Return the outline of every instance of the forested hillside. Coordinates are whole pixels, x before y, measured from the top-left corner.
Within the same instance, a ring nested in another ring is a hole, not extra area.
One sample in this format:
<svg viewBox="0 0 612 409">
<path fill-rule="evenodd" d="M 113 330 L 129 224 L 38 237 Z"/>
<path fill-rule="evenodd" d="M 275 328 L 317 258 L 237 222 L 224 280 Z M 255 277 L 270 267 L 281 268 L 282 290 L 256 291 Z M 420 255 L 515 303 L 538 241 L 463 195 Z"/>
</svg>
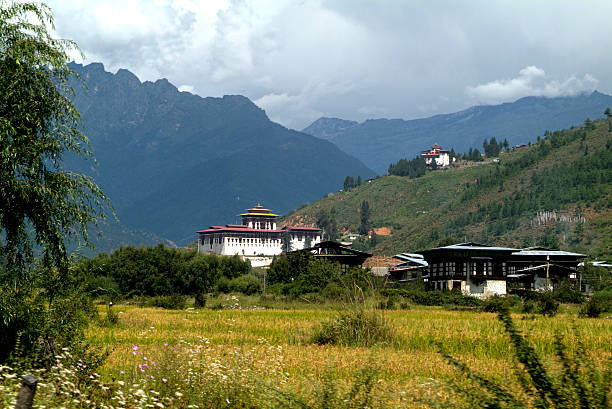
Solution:
<svg viewBox="0 0 612 409">
<path fill-rule="evenodd" d="M 347 192 L 339 192 L 287 216 L 288 220 L 315 221 L 323 215 L 333 220 L 340 232 L 356 232 L 363 223 L 360 212 L 363 202 L 367 200 L 370 213 L 368 223 L 373 227 L 388 226 L 392 232 L 390 236 L 379 236 L 372 240 L 360 240 L 363 245 L 372 245 L 375 253 L 391 255 L 395 253 L 416 250 L 435 245 L 445 238 L 451 237 L 457 240 L 511 246 L 541 245 L 578 251 L 599 257 L 612 257 L 612 119 L 598 121 L 586 121 L 585 125 L 567 130 L 547 132 L 541 140 L 529 146 L 501 152 L 498 163 L 490 161 L 482 164 L 427 172 L 424 176 L 418 178 L 386 176 L 373 180 Z"/>
</svg>

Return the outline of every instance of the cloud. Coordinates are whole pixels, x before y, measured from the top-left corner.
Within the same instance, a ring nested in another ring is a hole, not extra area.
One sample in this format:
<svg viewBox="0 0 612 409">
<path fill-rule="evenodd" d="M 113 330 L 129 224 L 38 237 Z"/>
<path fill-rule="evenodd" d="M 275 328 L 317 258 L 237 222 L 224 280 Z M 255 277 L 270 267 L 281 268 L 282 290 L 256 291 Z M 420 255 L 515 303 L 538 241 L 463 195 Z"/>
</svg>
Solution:
<svg viewBox="0 0 612 409">
<path fill-rule="evenodd" d="M 468 86 L 465 93 L 479 103 L 493 104 L 511 101 L 527 96 L 537 96 L 554 97 L 576 95 L 582 92 L 593 91 L 598 84 L 598 80 L 589 74 L 585 74 L 582 78 L 578 78 L 574 75 L 568 77 L 563 80 L 548 79 L 544 70 L 538 67 L 532 65 L 524 68 L 519 71 L 518 77 L 507 80 L 497 80 L 483 84 L 474 86 Z"/>
<path fill-rule="evenodd" d="M 265 110 L 273 121 L 281 123 L 286 126 L 297 129 L 316 118 L 327 115 L 325 112 L 314 109 L 322 100 L 332 96 L 339 96 L 350 93 L 356 85 L 348 81 L 341 81 L 333 84 L 323 83 L 312 83 L 306 84 L 297 94 L 279 93 L 272 93 L 264 95 L 254 101 L 259 106 Z"/>
<path fill-rule="evenodd" d="M 610 0 L 592 0 L 587 8 L 580 2 L 569 3 L 559 8 L 554 0 L 498 2 L 453 2 L 438 0 L 419 2 L 363 0 L 152 0 L 47 0 L 54 13 L 58 36 L 75 40 L 87 56 L 85 63 L 101 61 L 110 72 L 126 67 L 144 81 L 166 78 L 172 83 L 192 86 L 191 92 L 202 96 L 245 95 L 263 107 L 272 119 L 300 130 L 322 114 L 360 121 L 375 117 L 412 118 L 464 109 L 475 103 L 496 103 L 531 95 L 569 95 L 598 86 L 601 92 L 612 93 L 612 52 L 612 26 L 608 21 L 612 8 Z"/>
<path fill-rule="evenodd" d="M 194 92 L 194 86 L 192 85 L 182 85 L 178 87 L 178 90 L 182 92 L 188 92 L 193 94 Z"/>
</svg>

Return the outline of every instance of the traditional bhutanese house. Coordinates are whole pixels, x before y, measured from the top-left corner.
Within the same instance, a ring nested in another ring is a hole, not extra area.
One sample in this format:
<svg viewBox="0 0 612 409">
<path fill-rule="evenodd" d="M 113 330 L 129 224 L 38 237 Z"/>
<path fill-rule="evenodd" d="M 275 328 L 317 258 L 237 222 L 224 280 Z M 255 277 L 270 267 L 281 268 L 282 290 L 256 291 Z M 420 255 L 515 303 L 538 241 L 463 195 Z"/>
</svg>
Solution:
<svg viewBox="0 0 612 409">
<path fill-rule="evenodd" d="M 495 247 L 469 242 L 420 251 L 416 253 L 423 255 L 424 260 L 428 263 L 427 283 L 430 290 L 445 290 L 460 289 L 464 294 L 484 298 L 494 295 L 502 295 L 506 293 L 507 262 L 513 252 L 517 253 L 518 249 L 502 247 Z"/>
<path fill-rule="evenodd" d="M 432 162 L 434 161 L 438 167 L 446 167 L 450 165 L 450 152 L 441 148 L 437 143 L 435 143 L 430 150 L 421 152 L 421 157 L 424 158 L 425 162 L 427 166 L 432 166 Z"/>
<path fill-rule="evenodd" d="M 511 288 L 515 289 L 534 290 L 549 290 L 564 280 L 580 281 L 578 266 L 580 262 L 587 255 L 558 250 L 553 250 L 540 247 L 530 247 L 512 253 L 507 263 L 508 269 L 508 273 L 507 277 Z"/>
<path fill-rule="evenodd" d="M 394 258 L 399 260 L 402 262 L 389 268 L 389 274 L 393 280 L 399 283 L 407 282 L 422 279 L 427 273 L 429 265 L 421 254 L 403 253 L 394 256 Z"/>
<path fill-rule="evenodd" d="M 240 214 L 243 224 L 230 224 L 223 226 L 212 226 L 208 229 L 198 231 L 198 253 L 214 253 L 224 255 L 238 255 L 250 260 L 252 266 L 266 266 L 271 263 L 273 256 L 281 254 L 282 250 L 282 234 L 288 232 L 291 238 L 292 249 L 302 249 L 321 242 L 321 230 L 316 228 L 299 226 L 287 226 L 278 230 L 276 219 L 279 215 L 271 213 L 270 209 L 265 209 L 259 203 L 256 207 L 248 209 L 245 213 Z"/>
<path fill-rule="evenodd" d="M 345 246 L 340 243 L 332 241 L 324 241 L 314 245 L 311 247 L 298 251 L 307 251 L 314 255 L 315 257 L 325 259 L 332 262 L 336 262 L 340 264 L 343 271 L 346 272 L 351 267 L 356 267 L 361 268 L 366 259 L 372 256 L 372 254 L 353 249 L 349 247 Z"/>
</svg>

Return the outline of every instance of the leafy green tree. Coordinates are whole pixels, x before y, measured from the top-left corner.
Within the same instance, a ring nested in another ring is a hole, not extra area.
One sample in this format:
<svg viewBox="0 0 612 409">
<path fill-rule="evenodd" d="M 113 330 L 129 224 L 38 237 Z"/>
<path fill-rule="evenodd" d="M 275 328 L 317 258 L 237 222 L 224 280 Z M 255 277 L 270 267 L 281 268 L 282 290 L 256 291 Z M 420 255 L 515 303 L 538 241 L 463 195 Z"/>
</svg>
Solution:
<svg viewBox="0 0 612 409">
<path fill-rule="evenodd" d="M 336 240 L 338 236 L 337 224 L 333 215 L 333 208 L 331 213 L 329 213 L 322 208 L 317 214 L 317 226 L 323 230 L 323 238 L 327 240 Z"/>
<path fill-rule="evenodd" d="M 459 243 L 459 242 L 455 237 L 451 236 L 445 236 L 444 238 L 440 239 L 437 245 L 439 247 L 443 247 L 448 246 Z"/>
<path fill-rule="evenodd" d="M 418 156 L 413 159 L 409 161 L 405 159 L 401 159 L 395 164 L 391 164 L 389 167 L 388 172 L 390 175 L 403 176 L 407 176 L 410 178 L 416 178 L 420 177 L 424 175 L 426 171 L 426 166 L 425 161 L 422 157 Z"/>
<path fill-rule="evenodd" d="M 362 183 L 362 179 L 360 175 L 357 178 L 356 182 L 356 186 L 360 186 Z"/>
<path fill-rule="evenodd" d="M 79 115 L 69 98 L 74 94 L 71 84 L 73 74 L 67 64 L 70 59 L 68 52 L 77 48 L 74 42 L 52 38 L 53 18 L 49 7 L 44 4 L 0 1 L 0 121 L 0 334 L 0 361 L 6 358 L 19 338 L 25 354 L 39 353 L 38 357 L 48 363 L 57 353 L 57 348 L 81 339 L 88 304 L 79 290 L 83 283 L 69 273 L 69 258 L 66 246 L 67 239 L 88 241 L 88 225 L 104 215 L 108 201 L 99 187 L 88 177 L 63 170 L 61 166 L 64 154 L 74 154 L 90 158 L 88 140 L 79 127 Z M 41 249 L 41 258 L 34 264 L 34 246 Z"/>
<path fill-rule="evenodd" d="M 32 259 L 32 241 L 43 248 L 43 261 L 49 265 L 54 264 L 63 274 L 67 269 L 66 237 L 76 237 L 87 241 L 87 225 L 103 215 L 104 202 L 108 200 L 91 178 L 63 170 L 60 164 L 65 153 L 74 153 L 86 157 L 91 156 L 87 138 L 79 129 L 79 115 L 69 98 L 74 93 L 70 83 L 72 72 L 67 64 L 69 60 L 68 51 L 77 47 L 71 41 L 54 39 L 48 31 L 53 25 L 53 17 L 45 4 L 13 3 L 6 6 L 3 1 L 0 6 L 0 136 L 0 228 L 4 241 L 2 249 L 6 265 L 22 270 Z M 42 24 L 30 24 L 27 14 L 35 15 Z M 33 238 L 28 232 L 34 230 Z"/>
<path fill-rule="evenodd" d="M 369 219 L 371 213 L 368 200 L 363 200 L 360 209 L 360 221 L 359 234 L 365 234 L 369 231 L 370 225 Z"/>
<path fill-rule="evenodd" d="M 608 119 L 612 118 L 612 112 L 610 108 L 608 107 L 607 107 L 604 112 L 604 114 Z"/>
<path fill-rule="evenodd" d="M 353 177 L 351 176 L 346 176 L 343 186 L 344 191 L 348 191 L 352 190 L 355 186 L 355 182 Z"/>
<path fill-rule="evenodd" d="M 542 237 L 538 240 L 538 245 L 543 247 L 558 250 L 560 247 L 560 241 L 558 235 L 551 229 L 547 229 Z"/>
<path fill-rule="evenodd" d="M 282 249 L 284 252 L 288 252 L 292 251 L 292 244 L 291 235 L 288 231 L 284 231 L 281 235 L 281 239 Z"/>
</svg>

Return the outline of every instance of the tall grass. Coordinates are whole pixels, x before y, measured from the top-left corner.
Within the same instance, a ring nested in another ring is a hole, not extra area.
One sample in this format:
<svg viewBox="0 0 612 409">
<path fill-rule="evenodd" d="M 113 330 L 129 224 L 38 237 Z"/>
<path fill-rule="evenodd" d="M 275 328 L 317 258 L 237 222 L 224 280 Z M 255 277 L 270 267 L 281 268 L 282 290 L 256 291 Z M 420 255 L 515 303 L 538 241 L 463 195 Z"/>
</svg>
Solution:
<svg viewBox="0 0 612 409">
<path fill-rule="evenodd" d="M 337 316 L 323 323 L 315 331 L 309 341 L 321 345 L 327 344 L 356 347 L 370 347 L 379 344 L 391 344 L 395 339 L 395 335 L 390 324 L 381 311 L 371 310 L 369 311 L 363 308 L 356 308 L 356 309 L 339 312 Z"/>
<path fill-rule="evenodd" d="M 609 408 L 612 401 L 612 359 L 608 359 L 607 365 L 601 371 L 589 358 L 587 352 L 580 341 L 578 350 L 574 353 L 568 353 L 568 349 L 560 335 L 556 334 L 554 339 L 556 362 L 552 365 L 545 365 L 542 358 L 517 328 L 507 309 L 502 309 L 498 316 L 512 344 L 512 351 L 518 364 L 513 372 L 520 390 L 508 388 L 508 380 L 500 381 L 484 373 L 478 373 L 448 353 L 441 351 L 446 360 L 463 374 L 468 381 L 467 384 L 455 381 L 450 384 L 450 392 L 454 395 L 453 406 L 495 408 L 541 408 L 574 409 Z M 428 400 L 432 406 L 439 406 L 439 402 Z"/>
</svg>

